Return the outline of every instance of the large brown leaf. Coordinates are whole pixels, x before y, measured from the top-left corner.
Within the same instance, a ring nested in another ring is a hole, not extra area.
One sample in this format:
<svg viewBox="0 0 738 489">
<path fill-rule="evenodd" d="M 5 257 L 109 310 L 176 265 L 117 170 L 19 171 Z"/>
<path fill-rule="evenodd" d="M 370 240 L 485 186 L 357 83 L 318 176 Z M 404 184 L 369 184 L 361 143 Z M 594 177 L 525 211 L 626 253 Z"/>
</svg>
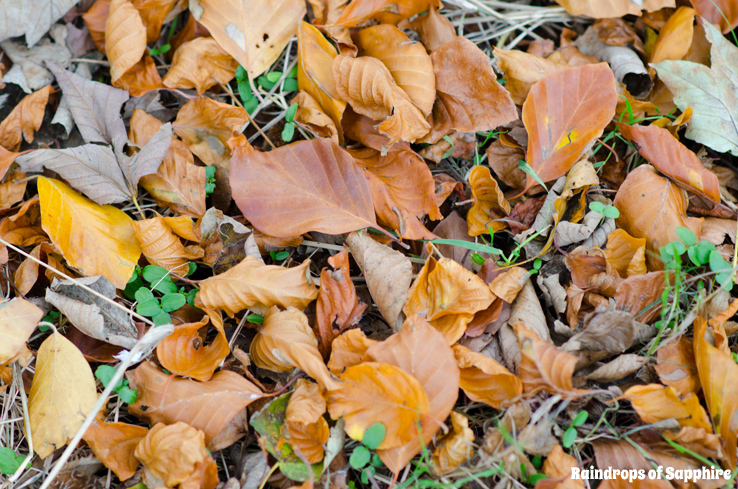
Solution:
<svg viewBox="0 0 738 489">
<path fill-rule="evenodd" d="M 474 352 L 463 346 L 457 344 L 452 347 L 461 372 L 461 381 L 460 386 L 471 400 L 487 404 L 499 410 L 505 405 L 522 395 L 523 385 L 517 377 L 493 359 L 479 353 Z"/>
<path fill-rule="evenodd" d="M 110 5 L 105 27 L 105 43 L 106 53 L 111 65 L 111 77 L 113 82 L 122 77 L 125 72 L 136 64 L 143 57 L 146 47 L 146 31 L 138 11 L 129 0 L 113 0 Z"/>
<path fill-rule="evenodd" d="M 263 396 L 262 392 L 249 381 L 232 371 L 223 370 L 216 373 L 210 381 L 202 382 L 180 378 L 165 374 L 150 362 L 144 362 L 134 370 L 126 374 L 132 388 L 138 390 L 137 402 L 129 405 L 129 412 L 153 425 L 158 422 L 169 424 L 182 421 L 204 432 L 206 442 L 212 451 L 218 450 L 236 441 L 243 433 L 225 441 L 225 445 L 216 445 L 211 443 L 245 407 Z"/>
<path fill-rule="evenodd" d="M 727 34 L 730 30 L 738 25 L 738 4 L 730 0 L 690 0 L 698 14 L 712 24 L 719 24 L 721 31 Z"/>
<path fill-rule="evenodd" d="M 296 142 L 269 152 L 257 152 L 249 145 L 235 147 L 232 160 L 231 181 L 234 200 L 245 216 L 258 230 L 271 236 L 280 237 L 298 236 L 309 231 L 317 231 L 330 234 L 340 234 L 368 227 L 377 227 L 370 190 L 362 172 L 355 164 L 352 156 L 331 139 L 319 138 L 313 140 Z"/>
<path fill-rule="evenodd" d="M 107 422 L 101 419 L 95 419 L 85 433 L 83 438 L 98 459 L 108 468 L 112 470 L 121 481 L 125 481 L 134 475 L 140 462 L 134 455 L 134 451 L 139 442 L 150 431 L 145 427 L 119 422 Z"/>
<path fill-rule="evenodd" d="M 489 131 L 518 118 L 518 113 L 508 91 L 497 82 L 497 77 L 490 64 L 490 59 L 474 43 L 463 37 L 457 37 L 452 41 L 447 43 L 434 50 L 431 54 L 436 80 L 436 98 L 430 118 L 432 127 L 431 132 L 423 138 L 423 142 L 434 143 L 453 130 L 464 132 Z"/>
<path fill-rule="evenodd" d="M 367 56 L 379 59 L 388 69 L 399 87 L 405 91 L 415 105 L 427 116 L 431 112 L 436 95 L 434 70 L 432 61 L 422 44 L 412 41 L 408 36 L 395 26 L 387 24 L 383 24 L 362 29 L 352 38 L 356 44 L 359 56 Z"/>
<path fill-rule="evenodd" d="M 412 102 L 407 93 L 397 85 L 390 72 L 380 60 L 370 57 L 355 58 L 339 55 L 333 60 L 333 74 L 338 94 L 351 105 L 356 112 L 377 121 L 381 121 L 377 128 L 379 132 L 390 138 L 389 145 L 402 141 L 413 142 L 428 133 L 430 127 L 422 113 Z"/>
<path fill-rule="evenodd" d="M 702 164 L 695 154 L 675 138 L 668 130 L 653 125 L 647 126 L 621 124 L 617 124 L 624 137 L 634 143 L 640 154 L 664 174 L 695 192 L 706 197 L 716 203 L 720 203 L 720 186 L 717 176 L 706 168 Z"/>
<path fill-rule="evenodd" d="M 615 109 L 618 97 L 615 78 L 609 66 L 605 63 L 581 66 L 550 74 L 532 87 L 524 104 L 522 118 L 529 135 L 527 162 L 537 173 L 544 182 L 552 181 L 565 174 L 580 157 L 584 150 L 599 136 L 615 114 Z M 536 180 L 529 176 L 527 180 L 526 188 L 532 187 Z"/>
<path fill-rule="evenodd" d="M 195 88 L 199 94 L 219 83 L 225 84 L 232 80 L 238 67 L 238 63 L 229 54 L 224 51 L 212 37 L 200 37 L 181 45 L 174 54 L 171 67 L 162 81 L 163 85 L 170 88 Z"/>
</svg>

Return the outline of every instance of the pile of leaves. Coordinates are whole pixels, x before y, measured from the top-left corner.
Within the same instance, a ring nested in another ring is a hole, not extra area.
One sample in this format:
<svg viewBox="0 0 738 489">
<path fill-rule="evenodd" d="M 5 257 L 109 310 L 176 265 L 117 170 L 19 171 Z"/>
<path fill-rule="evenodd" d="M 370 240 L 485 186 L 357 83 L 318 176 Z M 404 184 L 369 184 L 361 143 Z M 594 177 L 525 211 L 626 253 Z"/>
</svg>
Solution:
<svg viewBox="0 0 738 489">
<path fill-rule="evenodd" d="M 80 0 L 7 0 L 2 3 L 0 126 L 0 339 L 0 479 L 11 487 L 278 488 L 494 487 L 583 488 L 590 483 L 573 476 L 579 468 L 676 471 L 676 479 L 642 479 L 639 488 L 720 487 L 733 481 L 684 479 L 688 469 L 735 469 L 738 458 L 738 328 L 735 284 L 737 259 L 738 155 L 738 7 L 733 0 L 564 0 L 511 3 L 366 0 Z M 631 480 L 603 480 L 601 488 L 631 487 Z"/>
</svg>

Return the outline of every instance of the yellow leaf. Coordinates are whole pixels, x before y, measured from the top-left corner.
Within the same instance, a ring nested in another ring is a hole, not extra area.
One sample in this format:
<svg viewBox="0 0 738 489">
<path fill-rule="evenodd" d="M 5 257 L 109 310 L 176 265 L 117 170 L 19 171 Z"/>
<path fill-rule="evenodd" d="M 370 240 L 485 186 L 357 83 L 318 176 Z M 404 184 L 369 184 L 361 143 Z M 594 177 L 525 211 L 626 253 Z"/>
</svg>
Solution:
<svg viewBox="0 0 738 489">
<path fill-rule="evenodd" d="M 110 62 L 111 81 L 115 82 L 120 78 L 142 58 L 146 49 L 146 30 L 140 15 L 138 11 L 129 0 L 113 0 L 110 5 L 110 11 L 105 26 L 105 45 L 106 53 Z"/>
<path fill-rule="evenodd" d="M 34 450 L 43 459 L 65 444 L 74 436 L 97 401 L 97 392 L 91 367 L 76 346 L 60 334 L 56 332 L 44 341 L 38 351 L 35 372 L 29 396 L 29 417 Z"/>
<path fill-rule="evenodd" d="M 141 253 L 141 248 L 130 225 L 131 218 L 121 210 L 110 205 L 101 206 L 78 194 L 65 184 L 57 180 L 40 176 L 38 180 L 38 190 L 40 199 L 42 227 L 70 265 L 74 266 L 87 276 L 103 275 L 117 288 L 124 288 L 132 275 Z"/>
<path fill-rule="evenodd" d="M 0 365 L 6 364 L 13 360 L 16 355 L 22 350 L 31 334 L 35 329 L 38 323 L 44 315 L 43 311 L 31 302 L 21 298 L 15 298 L 10 301 L 0 304 Z"/>
<path fill-rule="evenodd" d="M 712 432 L 712 428 L 704 408 L 700 404 L 696 395 L 689 393 L 680 399 L 674 387 L 657 384 L 631 386 L 622 396 L 629 400 L 641 419 L 646 423 L 654 423 L 673 418 L 683 426 L 688 426 L 704 429 L 708 432 Z"/>
</svg>

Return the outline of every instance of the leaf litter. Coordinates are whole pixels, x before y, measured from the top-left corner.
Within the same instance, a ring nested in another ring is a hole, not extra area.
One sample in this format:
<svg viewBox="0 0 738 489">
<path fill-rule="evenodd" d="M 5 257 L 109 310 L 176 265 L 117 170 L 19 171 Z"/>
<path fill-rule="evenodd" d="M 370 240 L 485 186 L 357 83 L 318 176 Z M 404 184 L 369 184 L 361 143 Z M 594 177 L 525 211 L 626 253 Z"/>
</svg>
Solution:
<svg viewBox="0 0 738 489">
<path fill-rule="evenodd" d="M 657 466 L 675 478 L 639 480 L 639 487 L 723 487 L 726 479 L 693 476 L 735 469 L 738 458 L 738 393 L 731 382 L 738 369 L 736 276 L 738 213 L 737 39 L 738 9 L 732 1 L 608 0 L 475 1 L 461 2 L 362 0 L 340 1 L 137 0 L 7 1 L 0 20 L 0 261 L 1 265 L 0 344 L 0 481 L 9 487 L 262 488 L 591 487 L 600 468 L 645 472 Z M 601 480 L 598 487 L 631 487 L 627 478 Z"/>
</svg>

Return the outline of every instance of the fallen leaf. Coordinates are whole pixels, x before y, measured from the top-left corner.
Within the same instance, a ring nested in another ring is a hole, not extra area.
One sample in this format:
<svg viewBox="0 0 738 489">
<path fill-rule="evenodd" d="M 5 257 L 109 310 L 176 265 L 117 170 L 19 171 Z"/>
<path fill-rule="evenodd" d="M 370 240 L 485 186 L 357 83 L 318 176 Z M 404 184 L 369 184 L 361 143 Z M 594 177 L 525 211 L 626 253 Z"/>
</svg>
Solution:
<svg viewBox="0 0 738 489">
<path fill-rule="evenodd" d="M 345 247 L 344 250 L 329 258 L 328 262 L 332 269 L 326 267 L 322 269 L 320 280 L 321 287 L 316 305 L 315 333 L 319 340 L 319 349 L 323 357 L 328 358 L 333 340 L 348 328 L 357 324 L 368 305 L 359 302 L 355 287 L 350 276 L 348 251 Z"/>
<path fill-rule="evenodd" d="M 330 429 L 323 415 L 326 410 L 326 403 L 320 392 L 320 387 L 316 384 L 303 379 L 299 379 L 288 403 L 285 418 L 290 436 L 290 443 L 294 449 L 307 459 L 310 464 L 315 464 L 324 459 L 324 447 L 327 443 L 330 435 Z"/>
<path fill-rule="evenodd" d="M 525 152 L 518 146 L 511 147 L 504 144 L 502 138 L 496 140 L 487 148 L 486 153 L 489 165 L 502 182 L 511 187 L 520 190 L 524 189 L 526 184 L 526 175 L 523 171 L 519 169 L 519 162 L 525 159 Z M 528 199 L 519 205 L 524 205 L 528 201 L 530 205 L 536 202 L 536 199 Z"/>
<path fill-rule="evenodd" d="M 120 422 L 107 422 L 97 417 L 85 433 L 83 438 L 97 458 L 123 482 L 131 478 L 135 473 L 140 463 L 133 453 L 141 440 L 148 433 L 149 429 L 144 427 Z"/>
<path fill-rule="evenodd" d="M 360 364 L 363 360 L 367 350 L 373 345 L 378 343 L 374 340 L 367 338 L 361 329 L 355 328 L 347 331 L 337 337 L 332 344 L 330 359 L 327 365 L 331 373 L 338 376 L 343 373 L 345 368 Z"/>
<path fill-rule="evenodd" d="M 101 53 L 105 54 L 105 26 L 109 13 L 110 4 L 112 0 L 97 0 L 82 17 L 90 33 L 90 35 L 96 47 Z"/>
<path fill-rule="evenodd" d="M 411 0 L 407 1 L 397 0 L 362 0 L 358 1 L 352 1 L 344 10 L 340 17 L 336 20 L 334 25 L 348 27 L 352 27 L 364 21 L 373 17 L 383 23 L 389 22 L 395 24 L 400 20 L 404 18 L 409 18 L 428 9 L 429 6 L 438 6 L 440 2 L 433 0 Z"/>
<path fill-rule="evenodd" d="M 673 387 L 655 384 L 633 386 L 623 393 L 623 397 L 629 400 L 644 423 L 655 423 L 673 418 L 681 425 L 704 429 L 710 433 L 712 428 L 706 412 L 700 404 L 696 395 L 689 393 L 681 399 Z"/>
<path fill-rule="evenodd" d="M 468 230 L 470 236 L 478 236 L 489 232 L 487 226 L 491 226 L 495 232 L 507 226 L 503 220 L 511 211 L 511 207 L 500 188 L 497 182 L 492 176 L 488 167 L 479 165 L 474 167 L 469 175 L 469 184 L 471 188 L 474 204 L 467 214 Z"/>
<path fill-rule="evenodd" d="M 397 27 L 389 24 L 383 24 L 361 29 L 353 38 L 358 50 L 359 56 L 366 56 L 378 59 L 386 66 L 399 87 L 405 91 L 411 100 L 420 110 L 426 116 L 431 113 L 436 95 L 435 84 L 434 65 L 422 44 L 413 41 Z"/>
<path fill-rule="evenodd" d="M 524 104 L 522 118 L 529 135 L 527 162 L 544 182 L 555 180 L 566 173 L 579 158 L 592 141 L 601 135 L 605 127 L 615 114 L 615 107 L 618 99 L 614 75 L 606 63 L 580 66 L 551 74 L 532 87 Z M 536 181 L 529 175 L 527 180 L 526 189 L 531 188 Z"/>
<path fill-rule="evenodd" d="M 414 105 L 405 91 L 397 85 L 390 72 L 379 59 L 368 57 L 353 58 L 339 54 L 333 61 L 333 77 L 336 83 L 336 89 L 340 97 L 348 102 L 355 111 L 376 121 L 381 121 L 377 127 L 380 133 L 390 137 L 389 146 L 399 141 L 413 142 L 427 133 L 430 127 L 420 110 Z"/>
<path fill-rule="evenodd" d="M 576 459 L 564 452 L 561 446 L 557 444 L 547 456 L 542 468 L 542 472 L 550 478 L 561 480 L 561 482 L 555 486 L 555 489 L 585 489 L 585 482 L 580 478 L 574 477 L 572 468 L 578 467 L 578 463 Z"/>
<path fill-rule="evenodd" d="M 250 355 L 252 360 L 258 367 L 277 372 L 289 372 L 297 368 L 302 370 L 317 381 L 324 389 L 329 389 L 335 386 L 318 350 L 318 342 L 312 330 L 304 313 L 292 307 L 288 307 L 286 311 L 280 311 L 275 305 L 265 314 L 263 325 L 253 340 L 250 347 Z"/>
<path fill-rule="evenodd" d="M 97 392 L 91 368 L 77 347 L 55 330 L 52 335 L 45 339 L 38 350 L 33 381 L 28 400 L 30 427 L 35 452 L 43 459 L 72 439 L 97 401 Z"/>
<path fill-rule="evenodd" d="M 659 256 L 660 247 L 679 239 L 675 231 L 678 226 L 690 228 L 699 238 L 702 218 L 686 217 L 687 200 L 684 191 L 665 178 L 658 175 L 654 169 L 648 165 L 642 165 L 629 173 L 617 193 L 613 203 L 620 212 L 620 216 L 616 221 L 617 225 L 631 236 L 646 239 L 646 250 Z M 660 259 L 647 254 L 646 262 L 650 270 L 663 268 Z"/>
<path fill-rule="evenodd" d="M 177 422 L 170 425 L 165 425 L 161 423 L 154 425 L 136 447 L 134 453 L 136 458 L 144 464 L 144 479 L 147 486 L 159 487 L 162 483 L 167 487 L 195 487 L 205 489 L 213 489 L 218 485 L 217 467 L 214 460 L 205 447 L 205 437 L 203 432 L 183 422 Z M 199 473 L 203 467 L 210 467 L 205 470 L 203 475 Z"/>
<path fill-rule="evenodd" d="M 674 0 L 647 0 L 636 3 L 629 0 L 608 0 L 604 3 L 596 0 L 556 0 L 557 3 L 565 8 L 571 15 L 578 16 L 585 16 L 598 19 L 603 18 L 608 18 L 621 17 L 628 14 L 640 16 L 642 9 L 651 12 L 661 9 L 675 6 Z"/>
<path fill-rule="evenodd" d="M 152 57 L 146 53 L 141 59 L 112 84 L 116 87 L 128 91 L 133 97 L 140 97 L 151 91 L 163 88 L 161 77 L 158 72 L 157 67 Z"/>
<path fill-rule="evenodd" d="M 178 2 L 178 0 L 132 0 L 134 7 L 138 10 L 147 33 L 147 44 L 152 44 L 159 40 L 161 36 L 162 27 L 165 21 L 173 10 Z"/>
<path fill-rule="evenodd" d="M 385 363 L 366 362 L 347 368 L 340 378 L 342 382 L 328 393 L 328 411 L 333 419 L 344 418 L 346 433 L 352 438 L 361 442 L 366 430 L 376 423 L 384 424 L 387 433 L 378 448 L 385 449 L 400 447 L 411 440 L 416 432 L 415 427 L 429 412 L 429 401 L 420 383 L 411 375 L 397 367 Z"/>
<path fill-rule="evenodd" d="M 88 276 L 103 275 L 117 288 L 124 288 L 132 275 L 141 253 L 141 249 L 130 225 L 131 219 L 127 214 L 112 206 L 100 206 L 79 195 L 60 181 L 40 176 L 38 180 L 38 188 L 41 204 L 41 215 L 42 225 L 56 247 L 60 250 L 67 262 Z"/>
<path fill-rule="evenodd" d="M 477 402 L 482 402 L 496 409 L 502 409 L 505 405 L 510 404 L 523 393 L 523 385 L 517 377 L 493 359 L 479 353 L 474 352 L 463 346 L 457 344 L 452 347 L 461 372 L 461 379 L 460 386 L 471 400 Z"/>
<path fill-rule="evenodd" d="M 661 271 L 651 272 L 644 275 L 637 275 L 629 277 L 621 282 L 617 287 L 613 297 L 618 306 L 622 311 L 627 312 L 634 316 L 639 321 L 645 323 L 649 323 L 659 315 L 661 308 L 661 298 L 665 285 L 665 272 Z M 670 281 L 675 280 L 672 276 Z"/>
<path fill-rule="evenodd" d="M 694 22 L 695 10 L 691 8 L 682 6 L 673 13 L 660 31 L 658 36 L 651 50 L 649 64 L 656 64 L 665 60 L 681 60 L 686 56 L 692 43 L 694 28 Z"/>
<path fill-rule="evenodd" d="M 434 228 L 433 233 L 441 239 L 446 239 L 459 240 L 474 243 L 474 238 L 468 234 L 468 226 L 466 221 L 461 217 L 457 211 L 453 211 L 446 217 Z M 447 257 L 463 265 L 465 269 L 473 270 L 475 265 L 471 258 L 471 254 L 479 254 L 483 259 L 491 258 L 491 254 L 469 250 L 459 246 L 440 244 L 435 245 L 442 256 Z M 421 257 L 426 258 L 431 254 L 427 249 L 424 249 Z"/>
<path fill-rule="evenodd" d="M 505 77 L 505 86 L 515 104 L 522 105 L 527 97 L 532 86 L 550 74 L 565 70 L 570 68 L 569 64 L 559 63 L 549 59 L 539 57 L 533 54 L 517 50 L 508 50 L 495 47 L 493 51 L 493 55 Z"/>
<path fill-rule="evenodd" d="M 241 0 L 202 0 L 191 6 L 190 10 L 195 19 L 207 28 L 220 46 L 248 71 L 250 77 L 254 79 L 268 69 L 278 58 L 294 34 L 306 11 L 305 1 L 297 0 L 259 0 L 248 2 Z M 259 12 L 258 19 L 253 16 L 253 12 Z"/>
<path fill-rule="evenodd" d="M 207 37 L 199 37 L 180 46 L 174 54 L 171 67 L 165 76 L 162 82 L 168 88 L 195 88 L 198 93 L 202 93 L 213 86 L 219 84 L 226 84 L 234 78 L 238 63 L 228 53 L 224 52 L 214 38 Z"/>
<path fill-rule="evenodd" d="M 431 6 L 428 10 L 427 14 L 421 15 L 411 22 L 411 26 L 417 33 L 420 40 L 427 50 L 431 52 L 442 45 L 453 40 L 456 36 L 455 30 L 448 18 L 441 14 L 435 6 Z"/>
<path fill-rule="evenodd" d="M 487 285 L 479 277 L 452 260 L 445 258 L 437 261 L 431 257 L 426 262 L 409 291 L 408 298 L 403 310 L 408 317 L 414 314 L 421 314 L 437 329 L 443 334 L 450 345 L 460 339 L 476 312 L 486 309 L 494 301 L 494 296 Z"/>
<path fill-rule="evenodd" d="M 682 184 L 691 190 L 717 203 L 721 201 L 718 177 L 706 168 L 702 164 L 695 154 L 671 135 L 668 130 L 655 126 L 626 125 L 622 123 L 618 125 L 624 137 L 634 143 L 639 153 L 665 175 Z"/>
<path fill-rule="evenodd" d="M 34 132 L 40 129 L 51 89 L 49 85 L 31 94 L 26 96 L 17 104 L 6 118 L 0 124 L 0 145 L 11 152 L 19 149 L 21 142 L 21 135 L 29 143 L 33 142 L 34 138 Z"/>
<path fill-rule="evenodd" d="M 228 438 L 218 436 L 244 408 L 264 395 L 256 386 L 233 371 L 223 370 L 216 372 L 208 382 L 201 382 L 176 377 L 165 374 L 150 362 L 144 362 L 135 369 L 126 373 L 131 389 L 139 390 L 135 403 L 129 405 L 129 412 L 152 425 L 158 423 L 170 424 L 180 421 L 185 422 L 205 433 L 205 440 L 211 451 L 217 451 L 230 445 L 242 437 L 245 433 L 234 434 Z"/>
<path fill-rule="evenodd" d="M 232 160 L 231 185 L 234 190 L 233 198 L 246 217 L 260 232 L 277 237 L 287 237 L 298 236 L 309 231 L 316 231 L 331 234 L 339 234 L 368 227 L 377 227 L 370 191 L 364 175 L 354 162 L 352 156 L 330 139 L 320 138 L 293 143 L 269 152 L 259 152 L 248 146 L 236 146 Z M 275 209 L 282 209 L 282 213 L 275 213 Z"/>
<path fill-rule="evenodd" d="M 185 247 L 179 239 L 169 228 L 162 217 L 157 215 L 156 217 L 130 222 L 136 237 L 140 244 L 143 254 L 150 263 L 166 269 L 175 275 L 183 277 L 189 274 L 189 262 L 203 257 L 204 251 L 198 246 Z"/>
<path fill-rule="evenodd" d="M 26 180 L 27 175 L 19 170 L 15 169 L 8 177 L 4 183 L 0 183 L 0 210 L 5 210 L 9 209 L 15 204 L 23 200 L 26 190 L 28 181 Z M 0 173 L 2 173 L 2 169 L 0 167 Z"/>
<path fill-rule="evenodd" d="M 690 393 L 698 394 L 701 388 L 694 355 L 694 349 L 692 340 L 683 335 L 677 340 L 673 340 L 660 347 L 657 352 L 658 361 L 654 367 L 662 383 L 674 388 L 680 396 L 685 396 Z"/>
<path fill-rule="evenodd" d="M 301 90 L 291 102 L 298 105 L 294 120 L 298 124 L 306 128 L 318 137 L 328 137 L 333 139 L 338 143 L 338 130 L 333 120 L 325 113 L 316 100 L 310 93 Z"/>
<path fill-rule="evenodd" d="M 31 302 L 21 298 L 15 298 L 0 304 L 0 365 L 6 365 L 13 361 L 25 346 L 26 342 L 35 329 L 44 314 L 44 312 Z"/>
<path fill-rule="evenodd" d="M 690 0 L 698 15 L 704 18 L 711 24 L 719 24 L 721 31 L 727 34 L 730 30 L 738 25 L 738 7 L 729 0 Z"/>
<path fill-rule="evenodd" d="M 52 25 L 61 18 L 77 3 L 73 0 L 57 0 L 50 2 L 43 0 L 32 0 L 20 2 L 11 2 L 4 5 L 3 22 L 0 28 L 0 40 L 25 35 L 26 43 L 30 47 L 37 43 L 49 30 Z"/>
<path fill-rule="evenodd" d="M 451 412 L 450 416 L 452 423 L 452 430 L 438 442 L 438 444 L 432 455 L 433 472 L 440 475 L 448 473 L 453 471 L 461 464 L 471 458 L 473 451 L 473 445 L 475 438 L 473 431 L 468 426 L 468 418 L 461 414 L 456 412 Z"/>
<path fill-rule="evenodd" d="M 607 262 L 621 277 L 625 278 L 634 275 L 639 275 L 647 273 L 645 261 L 645 252 L 646 238 L 635 238 L 631 236 L 625 231 L 621 229 L 617 229 L 608 234 L 607 242 L 607 246 L 604 251 Z"/>
<path fill-rule="evenodd" d="M 105 47 L 107 56 L 110 62 L 111 77 L 113 82 L 122 77 L 125 72 L 132 67 L 141 59 L 145 52 L 147 43 L 146 36 L 146 31 L 138 11 L 129 0 L 112 0 L 109 7 L 109 14 L 106 21 L 105 30 Z"/>
<path fill-rule="evenodd" d="M 636 373 L 644 366 L 649 363 L 650 359 L 636 354 L 623 354 L 616 357 L 612 360 L 598 367 L 587 375 L 587 380 L 601 383 L 616 382 Z"/>
</svg>

